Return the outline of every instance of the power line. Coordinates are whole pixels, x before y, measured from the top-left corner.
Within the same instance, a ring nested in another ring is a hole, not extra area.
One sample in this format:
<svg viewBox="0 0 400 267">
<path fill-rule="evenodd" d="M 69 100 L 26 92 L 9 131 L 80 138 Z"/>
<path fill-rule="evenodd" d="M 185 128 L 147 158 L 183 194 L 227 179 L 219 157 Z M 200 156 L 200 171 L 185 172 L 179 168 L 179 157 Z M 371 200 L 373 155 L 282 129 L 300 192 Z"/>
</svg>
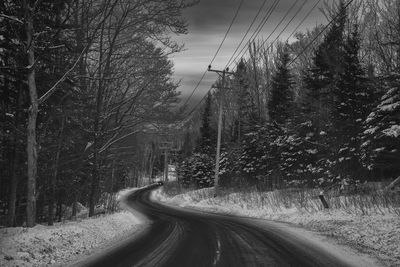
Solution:
<svg viewBox="0 0 400 267">
<path fill-rule="evenodd" d="M 273 4 L 272 4 L 259 24 L 251 36 L 249 40 L 244 47 L 245 48 L 250 41 L 251 39 L 255 39 L 268 20 L 271 15 L 274 11 L 277 6 L 281 0 L 275 0 Z M 191 115 L 200 105 L 204 100 L 210 91 L 211 91 L 212 87 L 210 87 L 210 88 L 202 98 L 191 110 L 185 117 L 185 119 Z M 207 71 L 206 69 L 206 72 L 202 75 L 204 76 Z M 191 95 L 193 95 L 194 92 L 193 91 Z M 240 52 L 240 54 L 243 50 L 243 49 Z M 251 27 L 247 30 L 249 31 L 249 30 Z M 186 100 L 185 105 L 187 102 Z M 262 9 L 261 7 L 260 11 Z M 243 40 L 245 38 L 244 36 Z M 197 85 L 196 89 L 198 87 Z"/>
<path fill-rule="evenodd" d="M 280 2 L 282 0 L 275 0 L 273 4 L 270 7 L 257 27 L 249 39 L 249 40 L 246 44 L 241 50 L 238 55 L 244 50 L 250 42 L 256 38 L 272 14 L 275 10 L 277 6 Z M 191 110 L 185 117 L 185 119 L 191 115 L 200 105 L 204 100 L 212 88 L 210 88 L 207 92 L 202 98 Z M 298 2 L 300 0 L 296 0 L 296 2 L 291 7 L 284 17 L 278 25 L 278 27 L 287 16 L 293 8 Z M 237 60 L 235 59 L 239 56 L 236 56 L 234 60 Z M 231 64 L 234 62 L 232 60 Z M 274 32 L 277 29 L 275 28 Z"/>
<path fill-rule="evenodd" d="M 320 35 L 342 14 L 339 11 L 338 14 L 332 19 L 330 21 L 313 39 L 309 44 L 307 44 L 305 48 L 288 64 L 290 65 L 296 60 L 311 46 L 313 42 L 315 42 Z M 349 1 L 343 8 L 345 9 L 355 0 L 349 0 Z"/>
<path fill-rule="evenodd" d="M 229 66 L 230 66 L 239 56 L 246 49 L 251 42 L 252 41 L 254 41 L 263 28 L 270 17 L 275 10 L 280 1 L 281 0 L 275 0 L 274 2 L 266 13 L 262 20 L 261 21 L 258 26 L 250 37 L 248 41 L 246 42 L 245 46 L 243 46 L 239 53 L 232 61 L 230 59 Z"/>
<path fill-rule="evenodd" d="M 289 66 L 307 50 L 317 39 L 335 20 L 342 14 L 338 13 L 334 18 L 330 20 L 328 24 L 312 39 L 310 43 L 308 43 L 306 47 L 292 60 L 289 62 L 288 66 Z M 290 38 L 300 26 L 308 17 L 315 8 L 321 1 L 322 0 L 318 0 L 311 9 L 301 21 L 298 26 L 294 29 L 290 35 L 286 40 L 286 43 Z M 345 9 L 355 0 L 349 0 L 349 1 L 343 8 Z M 276 40 L 275 38 L 274 43 Z M 269 45 L 268 49 L 270 47 Z M 271 86 L 270 84 L 269 88 Z"/>
<path fill-rule="evenodd" d="M 264 43 L 274 34 L 277 29 L 282 23 L 290 13 L 295 6 L 296 6 L 299 1 L 300 0 L 296 0 L 289 9 L 284 16 L 275 27 L 273 30 L 268 36 L 264 42 Z M 249 50 L 248 46 L 247 48 L 242 54 L 240 57 L 243 57 L 245 53 Z M 235 61 L 231 62 L 229 66 L 233 64 L 234 62 Z M 240 54 L 234 59 L 236 60 Z"/>
<path fill-rule="evenodd" d="M 318 0 L 311 9 L 306 15 L 300 22 L 297 26 L 292 32 L 286 40 L 286 42 L 293 36 L 298 29 L 304 22 L 314 10 L 318 5 L 321 1 L 322 0 Z"/>
<path fill-rule="evenodd" d="M 289 40 L 297 31 L 303 24 L 305 21 L 315 9 L 319 4 L 321 1 L 322 0 L 317 0 L 315 4 L 313 6 L 307 13 L 299 23 L 296 27 L 287 38 L 285 41 L 286 42 L 290 41 Z M 271 47 L 273 43 L 277 41 L 277 40 L 282 34 L 284 30 L 288 27 L 291 22 L 298 14 L 302 9 L 307 1 L 308 0 L 305 0 L 300 8 L 292 18 L 286 25 L 285 27 L 278 36 L 269 46 L 267 49 Z M 262 45 L 264 45 L 268 39 L 267 39 L 263 41 Z"/>
<path fill-rule="evenodd" d="M 212 64 L 217 56 L 231 29 L 233 24 L 236 19 L 243 4 L 244 0 L 241 0 L 239 4 L 238 8 L 237 8 L 233 18 L 232 19 L 228 28 L 221 42 L 212 59 L 210 63 L 210 65 Z M 207 72 L 207 70 L 205 70 L 200 79 L 183 105 L 184 106 L 187 104 L 198 88 L 205 76 Z"/>
<path fill-rule="evenodd" d="M 223 44 L 227 36 L 230 31 L 233 24 L 236 19 L 239 12 L 244 1 L 245 0 L 241 0 L 240 4 L 239 5 L 231 22 L 226 33 L 225 33 L 224 37 L 215 54 L 213 58 L 210 63 L 210 65 L 212 65 Z"/>
<path fill-rule="evenodd" d="M 297 15 L 298 15 L 303 8 L 305 4 L 306 4 L 308 0 L 304 0 L 304 1 L 297 11 L 284 27 L 276 38 L 271 43 L 267 48 L 266 50 L 268 50 L 279 38 L 284 32 Z M 267 39 L 262 42 L 260 47 L 264 45 L 267 41 Z"/>
<path fill-rule="evenodd" d="M 207 72 L 207 69 L 202 75 L 202 76 L 194 88 L 189 96 L 186 100 L 184 104 L 182 105 L 184 106 L 186 105 L 194 94 L 197 89 L 201 83 L 205 76 Z"/>
<path fill-rule="evenodd" d="M 240 47 L 250 31 L 250 30 L 254 24 L 259 15 L 264 7 L 267 1 L 268 0 L 264 0 L 263 3 L 259 9 L 257 13 L 253 19 L 245 34 L 244 35 L 239 44 L 236 48 L 230 59 L 228 61 L 227 65 L 228 65 Z"/>
</svg>

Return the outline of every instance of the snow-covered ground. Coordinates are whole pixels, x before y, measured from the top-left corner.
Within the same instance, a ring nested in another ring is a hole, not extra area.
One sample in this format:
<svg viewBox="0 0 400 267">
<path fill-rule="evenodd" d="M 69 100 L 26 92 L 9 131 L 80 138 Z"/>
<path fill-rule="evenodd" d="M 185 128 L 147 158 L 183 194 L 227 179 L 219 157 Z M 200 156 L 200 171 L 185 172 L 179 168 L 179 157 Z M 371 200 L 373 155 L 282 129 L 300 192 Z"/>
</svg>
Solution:
<svg viewBox="0 0 400 267">
<path fill-rule="evenodd" d="M 213 196 L 213 189 L 203 189 L 189 192 L 171 197 L 168 196 L 160 189 L 153 193 L 153 199 L 177 206 L 193 208 L 206 211 L 279 221 L 294 224 L 322 234 L 328 237 L 333 237 L 332 241 L 355 248 L 358 251 L 372 256 L 378 259 L 384 266 L 400 266 L 400 217 L 395 213 L 388 212 L 381 214 L 375 214 L 372 212 L 367 215 L 361 215 L 348 210 L 338 209 L 326 209 L 304 210 L 300 208 L 293 207 L 287 208 L 283 205 L 278 207 L 267 204 L 260 208 L 259 206 L 260 199 L 256 199 L 260 194 L 233 193 L 215 198 Z M 262 201 L 268 201 L 268 197 L 265 195 Z"/>
<path fill-rule="evenodd" d="M 57 223 L 53 226 L 38 225 L 32 228 L 26 228 L 20 227 L 0 229 L 0 266 L 29 266 L 64 265 L 82 257 L 89 255 L 98 250 L 104 248 L 125 237 L 130 236 L 139 231 L 145 227 L 141 220 L 130 212 L 124 211 L 117 213 L 75 221 L 70 221 L 62 223 Z M 130 189 L 119 193 L 120 200 L 128 193 L 133 191 Z"/>
</svg>

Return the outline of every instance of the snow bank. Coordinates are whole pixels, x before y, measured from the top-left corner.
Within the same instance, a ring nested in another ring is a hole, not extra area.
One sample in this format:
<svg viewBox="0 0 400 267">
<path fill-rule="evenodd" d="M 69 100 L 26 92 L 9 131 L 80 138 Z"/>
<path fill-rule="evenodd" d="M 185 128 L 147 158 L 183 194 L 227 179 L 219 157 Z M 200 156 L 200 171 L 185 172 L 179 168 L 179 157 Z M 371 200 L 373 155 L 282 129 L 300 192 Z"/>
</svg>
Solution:
<svg viewBox="0 0 400 267">
<path fill-rule="evenodd" d="M 400 266 L 400 216 L 388 213 L 384 215 L 371 214 L 369 215 L 351 214 L 349 210 L 335 209 L 320 210 L 318 209 L 303 210 L 295 207 L 285 207 L 285 205 L 280 203 L 270 203 L 266 197 L 261 200 L 266 202 L 262 208 L 259 204 L 260 199 L 256 199 L 258 194 L 240 193 L 233 193 L 215 198 L 213 196 L 213 189 L 203 189 L 189 192 L 172 197 L 169 197 L 160 189 L 153 193 L 153 199 L 170 204 L 174 205 L 227 214 L 272 220 L 291 223 L 304 227 L 307 229 L 319 232 L 329 237 L 334 237 L 339 243 L 347 245 L 377 258 L 385 265 L 390 266 Z M 239 198 L 238 194 L 243 194 Z"/>
<path fill-rule="evenodd" d="M 119 240 L 127 237 L 144 228 L 144 226 L 138 218 L 130 212 L 125 211 L 77 221 L 72 221 L 61 223 L 57 223 L 53 226 L 48 226 L 38 225 L 32 228 L 26 228 L 20 227 L 0 229 L 0 266 L 34 266 L 59 265 L 65 265 L 76 259 L 86 256 Z M 120 200 L 129 193 L 138 189 L 128 189 L 119 193 Z"/>
</svg>

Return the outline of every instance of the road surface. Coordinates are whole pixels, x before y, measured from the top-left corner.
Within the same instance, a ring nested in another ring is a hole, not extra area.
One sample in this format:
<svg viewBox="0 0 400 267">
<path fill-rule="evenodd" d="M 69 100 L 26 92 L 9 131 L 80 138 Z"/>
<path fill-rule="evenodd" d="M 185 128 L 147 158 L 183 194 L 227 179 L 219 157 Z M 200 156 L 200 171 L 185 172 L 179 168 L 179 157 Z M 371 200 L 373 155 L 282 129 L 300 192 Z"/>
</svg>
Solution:
<svg viewBox="0 0 400 267">
<path fill-rule="evenodd" d="M 237 217 L 212 214 L 180 209 L 163 205 L 150 200 L 150 192 L 158 186 L 151 186 L 150 188 L 134 192 L 126 198 L 126 204 L 146 216 L 151 223 L 146 231 L 102 253 L 77 264 L 79 266 L 172 266 L 176 267 L 185 266 L 310 266 L 352 266 L 345 257 L 337 257 L 338 253 L 332 253 L 318 245 L 294 236 L 283 228 L 277 227 L 272 223 L 261 226 L 254 220 Z"/>
</svg>

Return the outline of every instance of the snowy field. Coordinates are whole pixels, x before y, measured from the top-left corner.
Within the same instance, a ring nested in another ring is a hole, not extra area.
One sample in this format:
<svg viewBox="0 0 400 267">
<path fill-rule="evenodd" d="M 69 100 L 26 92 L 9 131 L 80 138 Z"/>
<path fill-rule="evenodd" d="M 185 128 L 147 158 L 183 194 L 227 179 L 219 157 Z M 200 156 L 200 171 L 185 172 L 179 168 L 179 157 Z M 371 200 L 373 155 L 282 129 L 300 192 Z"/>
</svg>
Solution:
<svg viewBox="0 0 400 267">
<path fill-rule="evenodd" d="M 279 221 L 294 224 L 319 233 L 329 237 L 334 237 L 333 241 L 343 245 L 350 246 L 363 253 L 368 254 L 378 259 L 386 266 L 400 266 L 400 215 L 392 209 L 380 208 L 380 212 L 375 208 L 370 210 L 355 208 L 351 209 L 351 204 L 346 207 L 326 209 L 320 208 L 317 201 L 306 206 L 317 205 L 315 209 L 305 208 L 287 203 L 276 203 L 276 198 L 273 192 L 265 193 L 234 193 L 226 194 L 220 197 L 214 198 L 212 189 L 204 189 L 192 191 L 174 196 L 174 197 L 169 196 L 160 189 L 153 193 L 153 198 L 156 200 L 178 206 L 193 208 L 206 211 Z"/>
<path fill-rule="evenodd" d="M 64 266 L 68 263 L 91 254 L 100 249 L 105 248 L 117 241 L 132 235 L 145 227 L 141 220 L 130 212 L 124 211 L 116 213 L 77 221 L 70 221 L 62 223 L 57 223 L 53 226 L 38 225 L 32 228 L 14 227 L 16 228 L 4 228 L 0 229 L 0 266 L 46 266 L 51 265 Z M 119 199 L 123 198 L 125 194 L 131 192 L 132 189 L 119 193 Z"/>
</svg>

